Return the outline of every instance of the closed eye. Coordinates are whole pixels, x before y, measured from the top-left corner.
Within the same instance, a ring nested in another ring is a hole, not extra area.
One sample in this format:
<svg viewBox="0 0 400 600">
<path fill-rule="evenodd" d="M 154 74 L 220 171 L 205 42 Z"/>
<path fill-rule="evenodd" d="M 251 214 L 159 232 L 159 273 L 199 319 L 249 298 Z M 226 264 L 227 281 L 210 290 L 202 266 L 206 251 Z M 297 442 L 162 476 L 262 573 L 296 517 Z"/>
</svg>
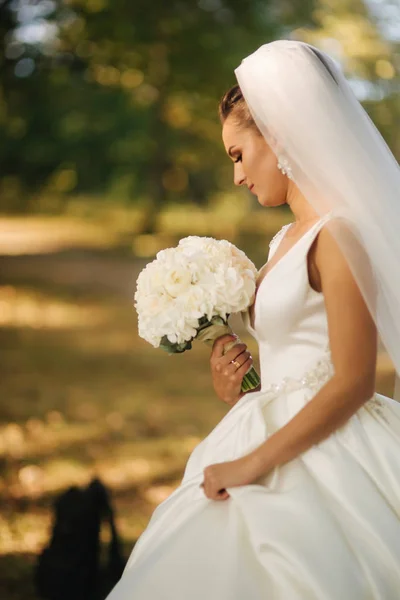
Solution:
<svg viewBox="0 0 400 600">
<path fill-rule="evenodd" d="M 234 160 L 234 163 L 237 163 L 242 160 L 242 154 L 241 154 L 236 158 L 238 159 Z"/>
</svg>

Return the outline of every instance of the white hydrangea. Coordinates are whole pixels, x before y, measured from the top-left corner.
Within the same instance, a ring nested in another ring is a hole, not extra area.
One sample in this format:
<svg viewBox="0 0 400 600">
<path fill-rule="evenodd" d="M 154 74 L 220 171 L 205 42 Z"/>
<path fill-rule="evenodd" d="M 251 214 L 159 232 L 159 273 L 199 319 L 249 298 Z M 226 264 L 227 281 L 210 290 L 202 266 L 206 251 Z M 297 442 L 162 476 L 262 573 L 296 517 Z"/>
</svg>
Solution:
<svg viewBox="0 0 400 600">
<path fill-rule="evenodd" d="M 139 335 L 157 348 L 160 344 L 161 340 L 165 335 L 171 343 L 180 343 L 192 340 L 196 335 L 200 317 L 206 317 L 209 321 L 214 315 L 226 319 L 229 314 L 245 310 L 254 300 L 257 270 L 252 261 L 238 248 L 226 240 L 217 240 L 211 237 L 189 236 L 179 241 L 178 247 L 165 249 L 158 252 L 155 260 L 147 264 L 138 276 L 134 305 L 138 314 L 138 325 Z"/>
</svg>

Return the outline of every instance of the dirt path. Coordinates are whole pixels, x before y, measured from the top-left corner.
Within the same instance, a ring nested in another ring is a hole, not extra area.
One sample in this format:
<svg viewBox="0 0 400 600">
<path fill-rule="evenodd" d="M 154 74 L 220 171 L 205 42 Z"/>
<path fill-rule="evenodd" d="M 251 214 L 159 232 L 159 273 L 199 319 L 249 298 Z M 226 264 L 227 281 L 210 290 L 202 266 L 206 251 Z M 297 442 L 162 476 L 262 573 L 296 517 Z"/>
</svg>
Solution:
<svg viewBox="0 0 400 600">
<path fill-rule="evenodd" d="M 34 254 L 15 256 L 0 256 L 0 284 L 15 283 L 23 281 L 48 283 L 67 287 L 111 292 L 128 299 L 133 297 L 137 276 L 146 263 L 145 259 L 137 259 L 133 257 L 122 257 L 105 252 L 82 250 L 74 250 L 45 254 Z"/>
</svg>

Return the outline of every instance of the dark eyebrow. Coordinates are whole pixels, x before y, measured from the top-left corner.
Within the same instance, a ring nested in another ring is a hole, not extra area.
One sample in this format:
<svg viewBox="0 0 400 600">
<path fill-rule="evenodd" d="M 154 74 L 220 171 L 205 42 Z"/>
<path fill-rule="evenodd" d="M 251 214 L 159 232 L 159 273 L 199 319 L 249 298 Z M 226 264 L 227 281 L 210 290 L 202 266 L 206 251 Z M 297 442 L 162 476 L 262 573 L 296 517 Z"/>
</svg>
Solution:
<svg viewBox="0 0 400 600">
<path fill-rule="evenodd" d="M 233 145 L 229 147 L 228 151 L 228 155 L 232 157 L 232 148 L 236 147 L 234 146 L 236 145 Z"/>
</svg>

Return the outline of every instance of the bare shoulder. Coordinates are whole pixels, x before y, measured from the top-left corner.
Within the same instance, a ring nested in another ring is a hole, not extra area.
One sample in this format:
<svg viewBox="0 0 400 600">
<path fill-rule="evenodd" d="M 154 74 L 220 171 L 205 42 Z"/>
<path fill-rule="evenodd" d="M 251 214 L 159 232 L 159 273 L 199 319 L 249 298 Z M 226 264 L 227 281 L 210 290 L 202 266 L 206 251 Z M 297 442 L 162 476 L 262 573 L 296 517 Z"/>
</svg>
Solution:
<svg viewBox="0 0 400 600">
<path fill-rule="evenodd" d="M 372 268 L 369 262 L 369 259 L 350 227 L 343 220 L 337 219 L 331 219 L 330 224 L 325 223 L 318 232 L 309 250 L 308 257 L 309 268 L 313 275 L 314 280 L 318 288 L 316 291 L 322 292 L 322 282 L 321 277 L 324 272 L 324 278 L 343 277 L 351 281 L 353 278 L 350 268 L 344 254 L 330 228 L 332 225 L 335 232 L 340 232 L 341 237 L 352 246 L 352 252 L 357 252 L 357 260 L 362 261 L 364 275 L 369 277 L 372 281 Z"/>
<path fill-rule="evenodd" d="M 375 322 L 365 301 L 344 254 L 334 236 L 325 224 L 318 233 L 311 249 L 310 262 L 317 278 L 319 287 L 323 294 L 326 309 L 332 358 L 336 372 L 340 374 L 347 383 L 359 386 L 368 394 L 372 395 L 375 384 L 375 371 L 377 356 L 377 332 Z"/>
<path fill-rule="evenodd" d="M 323 271 L 326 271 L 325 275 L 331 276 L 332 275 L 339 270 L 342 270 L 342 274 L 343 276 L 348 268 L 346 260 L 335 238 L 328 228 L 326 224 L 321 227 L 321 228 L 312 244 L 312 249 L 313 263 L 319 274 L 320 279 Z"/>
<path fill-rule="evenodd" d="M 355 285 L 356 283 L 345 255 L 336 238 L 332 231 L 339 234 L 345 243 L 351 245 L 353 256 L 357 256 L 357 262 L 362 263 L 364 277 L 368 275 L 371 280 L 373 271 L 369 258 L 358 239 L 357 236 L 343 220 L 339 219 L 333 219 L 329 222 L 324 224 L 321 228 L 313 242 L 311 250 L 312 262 L 319 275 L 322 285 L 322 276 L 325 280 L 333 278 L 339 278 Z"/>
<path fill-rule="evenodd" d="M 338 269 L 340 261 L 343 257 L 337 243 L 332 235 L 324 225 L 317 234 L 310 247 L 307 258 L 310 284 L 315 291 L 322 292 L 321 269 L 329 267 L 335 268 L 335 262 Z"/>
</svg>

